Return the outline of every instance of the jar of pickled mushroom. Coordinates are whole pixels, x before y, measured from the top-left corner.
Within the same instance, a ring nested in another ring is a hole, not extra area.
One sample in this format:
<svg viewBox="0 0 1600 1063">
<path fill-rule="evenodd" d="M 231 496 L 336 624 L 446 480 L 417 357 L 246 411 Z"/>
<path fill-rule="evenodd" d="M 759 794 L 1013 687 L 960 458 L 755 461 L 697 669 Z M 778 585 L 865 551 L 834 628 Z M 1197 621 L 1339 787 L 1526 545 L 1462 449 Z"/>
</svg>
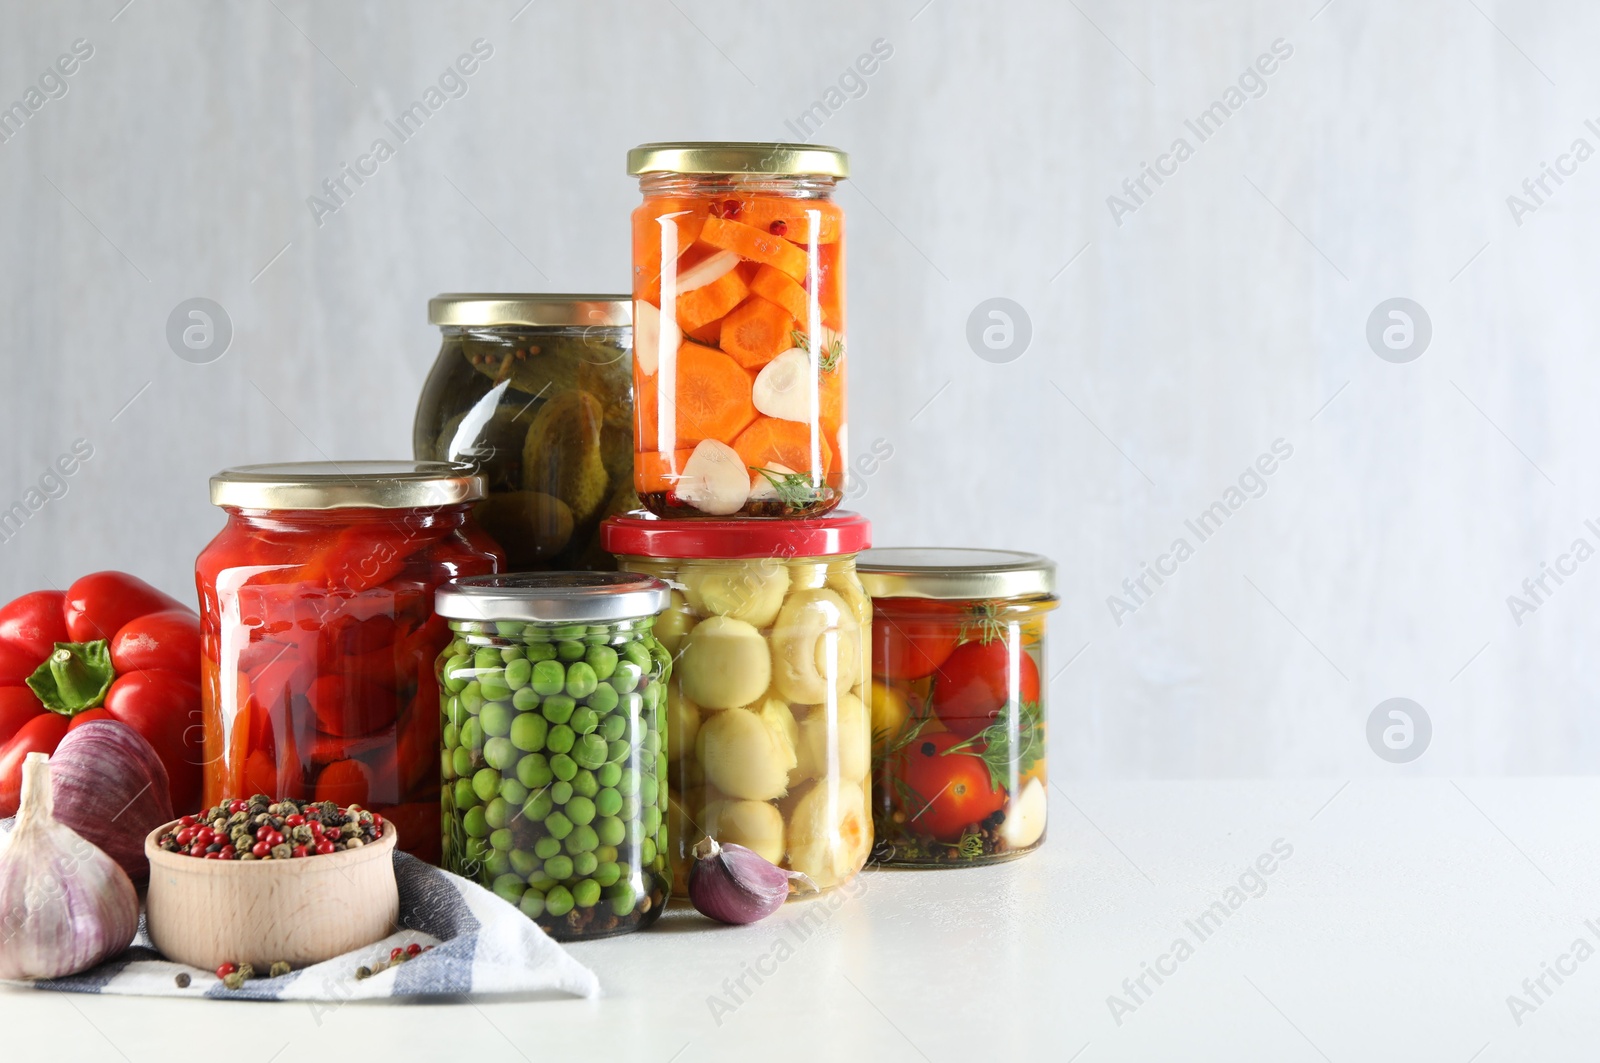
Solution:
<svg viewBox="0 0 1600 1063">
<path fill-rule="evenodd" d="M 665 517 L 816 517 L 839 505 L 846 471 L 843 213 L 832 197 L 837 182 L 849 173 L 845 152 L 824 146 L 765 143 L 667 143 L 641 145 L 628 153 L 629 172 L 639 176 L 643 202 L 633 213 L 633 253 L 635 432 L 634 478 L 637 495 L 652 512 Z"/>
<path fill-rule="evenodd" d="M 625 569 L 658 577 L 672 585 L 670 601 L 656 623 L 656 636 L 675 659 L 666 694 L 670 853 L 679 881 L 686 881 L 692 846 L 706 836 L 748 847 L 779 866 L 807 874 L 822 891 L 841 885 L 863 867 L 872 845 L 869 783 L 871 720 L 864 697 L 869 674 L 870 603 L 855 574 L 854 556 L 869 544 L 870 524 L 855 513 L 836 513 L 822 518 L 793 521 L 668 521 L 644 513 L 609 519 L 602 527 L 603 539 Z"/>
<path fill-rule="evenodd" d="M 361 805 L 396 823 L 401 848 L 433 863 L 439 859 L 439 731 L 434 659 L 451 638 L 443 620 L 433 617 L 433 590 L 451 578 L 496 572 L 501 555 L 469 518 L 470 507 L 483 496 L 483 481 L 467 466 L 449 463 L 354 461 L 243 466 L 226 470 L 211 479 L 211 501 L 226 510 L 226 524 L 195 562 L 203 640 L 202 685 L 205 806 L 252 794 Z"/>
<path fill-rule="evenodd" d="M 474 516 L 507 553 L 507 567 L 516 570 L 613 569 L 615 560 L 598 545 L 599 520 L 637 507 L 632 478 L 631 304 L 625 295 L 538 294 L 444 294 L 429 300 L 429 320 L 442 330 L 442 346 L 419 399 L 413 429 L 414 454 L 418 459 L 459 461 L 474 465 L 486 479 L 488 494 L 476 507 Z"/>
<path fill-rule="evenodd" d="M 670 893 L 665 738 L 660 725 L 671 658 L 653 634 L 655 616 L 669 602 L 667 584 L 637 573 L 570 573 L 497 575 L 454 581 L 436 594 L 436 609 L 455 637 L 438 659 L 442 735 L 444 867 L 486 885 L 561 940 L 602 937 L 638 930 L 657 920 Z"/>
<path fill-rule="evenodd" d="M 873 736 L 873 809 L 879 861 L 892 865 L 951 866 L 996 862 L 1033 850 L 1043 841 L 1046 821 L 1045 615 L 1056 606 L 1053 562 L 1039 555 L 998 550 L 895 548 L 869 550 L 860 557 L 857 569 L 873 603 L 871 709 Z"/>
</svg>

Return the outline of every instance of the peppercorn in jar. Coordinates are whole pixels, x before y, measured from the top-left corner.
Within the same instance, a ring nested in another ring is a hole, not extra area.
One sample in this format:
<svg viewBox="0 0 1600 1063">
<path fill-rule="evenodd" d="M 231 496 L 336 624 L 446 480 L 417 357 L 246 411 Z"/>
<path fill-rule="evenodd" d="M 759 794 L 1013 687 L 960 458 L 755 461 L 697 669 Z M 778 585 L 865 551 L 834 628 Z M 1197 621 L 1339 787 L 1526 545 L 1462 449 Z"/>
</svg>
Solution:
<svg viewBox="0 0 1600 1063">
<path fill-rule="evenodd" d="M 671 659 L 653 633 L 656 614 L 668 603 L 668 586 L 656 579 L 629 573 L 561 572 L 517 574 L 455 581 L 437 592 L 436 610 L 456 637 L 440 656 L 444 867 L 490 888 L 560 939 L 605 937 L 641 929 L 658 919 L 670 894 L 672 877 L 667 855 L 664 707 Z"/>
</svg>

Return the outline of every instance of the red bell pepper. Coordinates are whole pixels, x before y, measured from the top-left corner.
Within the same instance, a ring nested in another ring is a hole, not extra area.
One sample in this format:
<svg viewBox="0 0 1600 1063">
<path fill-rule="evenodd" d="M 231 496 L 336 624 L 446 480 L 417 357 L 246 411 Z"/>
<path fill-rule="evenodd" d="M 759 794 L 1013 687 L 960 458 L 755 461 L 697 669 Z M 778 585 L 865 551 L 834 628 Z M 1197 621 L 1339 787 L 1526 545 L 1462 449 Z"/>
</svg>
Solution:
<svg viewBox="0 0 1600 1063">
<path fill-rule="evenodd" d="M 51 752 L 70 727 L 86 719 L 112 718 L 131 726 L 151 743 L 168 771 L 173 808 L 191 810 L 199 807 L 203 758 L 200 683 L 201 637 L 199 619 L 189 607 L 131 575 L 107 570 L 80 578 L 66 591 L 38 591 L 26 594 L 0 609 L 0 817 L 15 814 L 19 802 L 21 765 L 29 751 Z"/>
</svg>

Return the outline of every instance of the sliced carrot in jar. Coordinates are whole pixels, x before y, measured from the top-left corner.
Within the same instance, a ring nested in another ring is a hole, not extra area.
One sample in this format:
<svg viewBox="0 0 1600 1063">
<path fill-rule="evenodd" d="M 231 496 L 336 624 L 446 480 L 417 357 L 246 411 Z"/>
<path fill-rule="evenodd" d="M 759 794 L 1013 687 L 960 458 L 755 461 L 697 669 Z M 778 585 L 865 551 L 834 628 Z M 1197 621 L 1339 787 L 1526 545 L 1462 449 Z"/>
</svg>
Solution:
<svg viewBox="0 0 1600 1063">
<path fill-rule="evenodd" d="M 674 197 L 659 197 L 647 200 L 632 213 L 634 255 L 634 289 L 638 297 L 653 302 L 659 302 L 660 280 L 663 266 L 662 231 L 664 225 L 673 226 L 679 264 L 696 240 L 710 209 L 704 202 Z"/>
<path fill-rule="evenodd" d="M 723 352 L 687 341 L 677 353 L 675 399 L 677 441 L 680 445 L 710 439 L 730 441 L 755 418 L 756 413 L 752 403 L 750 378 L 739 364 Z"/>
<path fill-rule="evenodd" d="M 822 201 L 759 196 L 744 200 L 738 220 L 798 244 L 818 243 L 823 244 L 838 242 L 841 238 L 843 212 L 835 203 Z"/>
<path fill-rule="evenodd" d="M 809 315 L 807 291 L 785 273 L 767 265 L 761 265 L 749 283 L 752 292 L 764 299 L 782 308 L 799 323 L 806 322 Z"/>
<path fill-rule="evenodd" d="M 719 339 L 721 349 L 746 368 L 762 366 L 783 351 L 793 346 L 794 318 L 780 306 L 763 298 L 751 297 L 729 312 L 722 320 Z"/>
<path fill-rule="evenodd" d="M 757 418 L 735 440 L 733 445 L 746 466 L 752 469 L 760 469 L 778 465 L 800 472 L 810 471 L 812 467 L 810 448 L 811 428 L 804 423 L 762 416 Z M 831 447 L 824 437 L 820 444 L 823 476 L 827 474 L 833 464 Z"/>
<path fill-rule="evenodd" d="M 677 297 L 676 310 L 679 323 L 685 333 L 692 333 L 716 322 L 741 302 L 748 293 L 748 288 L 736 270 L 724 274 L 714 281 Z"/>
<path fill-rule="evenodd" d="M 803 279 L 807 272 L 807 254 L 797 246 L 783 238 L 741 222 L 708 216 L 699 239 L 713 246 L 733 252 L 748 260 L 774 266 L 798 281 Z"/>
<path fill-rule="evenodd" d="M 822 246 L 819 250 L 819 296 L 824 326 L 840 332 L 844 332 L 844 288 L 845 280 L 842 250 L 842 244 L 835 243 Z"/>
<path fill-rule="evenodd" d="M 635 487 L 637 493 L 654 493 L 672 490 L 692 452 L 692 447 L 668 452 L 649 451 L 635 454 Z"/>
</svg>

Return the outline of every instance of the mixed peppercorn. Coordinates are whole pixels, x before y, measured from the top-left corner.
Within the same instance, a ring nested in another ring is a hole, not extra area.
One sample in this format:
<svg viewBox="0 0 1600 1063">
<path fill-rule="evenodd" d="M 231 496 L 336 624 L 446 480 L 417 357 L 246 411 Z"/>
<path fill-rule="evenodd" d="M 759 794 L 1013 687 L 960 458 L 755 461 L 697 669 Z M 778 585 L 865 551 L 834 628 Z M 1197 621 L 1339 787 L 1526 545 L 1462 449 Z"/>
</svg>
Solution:
<svg viewBox="0 0 1600 1063">
<path fill-rule="evenodd" d="M 382 816 L 353 805 L 342 808 L 330 801 L 301 803 L 287 799 L 276 801 L 259 793 L 247 799 L 234 799 L 195 815 L 184 815 L 176 828 L 161 835 L 156 844 L 165 851 L 204 859 L 241 860 L 278 860 L 328 854 L 372 844 L 381 837 L 386 826 Z"/>
</svg>

